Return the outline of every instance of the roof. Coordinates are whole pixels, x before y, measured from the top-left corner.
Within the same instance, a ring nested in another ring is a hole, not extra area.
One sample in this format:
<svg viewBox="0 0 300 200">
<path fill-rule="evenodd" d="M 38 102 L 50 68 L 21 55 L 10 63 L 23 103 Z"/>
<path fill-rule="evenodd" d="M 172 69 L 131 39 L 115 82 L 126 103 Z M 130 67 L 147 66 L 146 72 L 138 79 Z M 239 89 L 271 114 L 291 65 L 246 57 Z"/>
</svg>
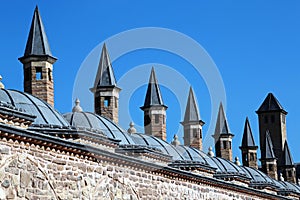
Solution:
<svg viewBox="0 0 300 200">
<path fill-rule="evenodd" d="M 216 124 L 214 136 L 215 138 L 221 135 L 232 135 L 230 136 L 234 135 L 230 133 L 230 131 L 227 120 L 222 103 L 220 103 L 219 109 L 218 116 Z"/>
<path fill-rule="evenodd" d="M 78 129 L 88 130 L 89 131 L 96 132 L 100 132 L 104 134 L 109 138 L 113 139 L 120 140 L 120 144 L 134 144 L 134 143 L 130 136 L 121 128 L 109 119 L 90 112 L 70 112 L 72 113 L 67 113 L 63 115 L 65 118 L 70 124 Z"/>
<path fill-rule="evenodd" d="M 262 156 L 263 159 L 276 159 L 273 149 L 273 145 L 270 134 L 269 130 L 266 131 L 265 141 L 266 143 L 265 148 L 266 146 L 265 154 L 263 155 Z"/>
<path fill-rule="evenodd" d="M 285 141 L 284 148 L 283 156 L 282 161 L 283 162 L 282 165 L 285 166 L 290 166 L 294 165 L 294 164 L 289 148 L 287 141 Z"/>
<path fill-rule="evenodd" d="M 42 20 L 37 6 L 36 6 L 33 17 L 29 34 L 24 54 L 24 57 L 35 55 L 40 56 L 49 55 L 47 56 L 52 56 L 52 55 L 48 41 Z"/>
<path fill-rule="evenodd" d="M 99 66 L 98 64 L 98 69 L 96 77 L 94 84 L 94 88 L 92 89 L 96 89 L 100 87 L 114 86 L 118 85 L 117 84 L 114 73 L 111 63 L 108 51 L 105 42 L 104 45 L 103 45 L 100 57 Z"/>
<path fill-rule="evenodd" d="M 281 111 L 285 113 L 287 113 L 281 105 L 275 96 L 271 93 L 269 93 L 258 110 L 257 109 L 257 113 L 265 112 L 276 111 Z"/>
<path fill-rule="evenodd" d="M 250 123 L 248 118 L 247 116 L 245 123 L 243 136 L 242 140 L 242 144 L 241 147 L 258 147 L 255 144 L 254 138 L 252 132 L 250 125 Z"/>
<path fill-rule="evenodd" d="M 151 74 L 150 76 L 148 85 L 145 99 L 144 104 L 141 108 L 141 109 L 148 108 L 154 106 L 162 106 L 166 107 L 163 102 L 162 96 L 161 94 L 159 85 L 157 80 L 156 77 L 154 68 L 151 69 Z"/>
<path fill-rule="evenodd" d="M 48 126 L 49 125 L 53 126 L 66 127 L 70 126 L 68 122 L 64 119 L 58 111 L 57 111 L 50 105 L 44 101 L 38 98 L 26 93 L 14 90 L 12 90 L 0 89 L 0 102 L 5 103 L 14 107 L 21 110 L 30 115 L 36 116 L 36 117 L 33 123 L 33 126 L 38 125 Z"/>
<path fill-rule="evenodd" d="M 194 94 L 192 87 L 190 87 L 187 103 L 184 118 L 184 122 L 195 121 L 199 121 L 200 119 L 199 111 Z"/>
</svg>

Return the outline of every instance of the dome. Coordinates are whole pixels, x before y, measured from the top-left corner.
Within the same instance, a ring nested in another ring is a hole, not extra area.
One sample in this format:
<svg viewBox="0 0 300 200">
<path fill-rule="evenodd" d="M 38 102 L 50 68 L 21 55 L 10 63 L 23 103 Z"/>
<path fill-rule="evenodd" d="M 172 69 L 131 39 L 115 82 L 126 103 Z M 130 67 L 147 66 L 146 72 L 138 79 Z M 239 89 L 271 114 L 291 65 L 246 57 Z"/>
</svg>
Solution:
<svg viewBox="0 0 300 200">
<path fill-rule="evenodd" d="M 44 101 L 39 99 L 38 98 L 26 93 L 14 90 L 10 90 L 0 89 L 0 102 L 8 104 L 13 106 L 20 110 L 24 111 L 28 114 L 36 116 L 36 118 L 34 122 L 33 121 L 33 126 L 38 125 L 54 126 L 65 127 L 69 126 L 69 123 L 51 106 Z"/>
<path fill-rule="evenodd" d="M 251 183 L 256 186 L 262 185 L 269 185 L 275 187 L 277 187 L 275 181 L 274 183 L 274 179 L 270 178 L 269 176 L 258 170 L 250 167 L 241 167 L 248 177 L 251 178 Z"/>
<path fill-rule="evenodd" d="M 143 145 L 156 148 L 160 150 L 165 154 L 171 156 L 172 156 L 173 161 L 194 161 L 199 162 L 203 164 L 208 164 L 207 160 L 211 160 L 210 159 L 205 153 L 194 148 L 181 145 L 175 146 L 165 141 L 155 137 L 143 134 L 138 133 L 136 134 L 131 134 L 131 136 L 133 140 L 136 144 Z"/>
<path fill-rule="evenodd" d="M 109 119 L 106 118 L 90 112 L 70 112 L 72 113 L 67 113 L 63 115 L 68 122 L 73 126 L 79 129 L 95 130 L 103 132 L 107 137 L 115 139 L 120 140 L 120 144 L 134 144 L 134 142 L 128 134 L 117 125 Z"/>
</svg>

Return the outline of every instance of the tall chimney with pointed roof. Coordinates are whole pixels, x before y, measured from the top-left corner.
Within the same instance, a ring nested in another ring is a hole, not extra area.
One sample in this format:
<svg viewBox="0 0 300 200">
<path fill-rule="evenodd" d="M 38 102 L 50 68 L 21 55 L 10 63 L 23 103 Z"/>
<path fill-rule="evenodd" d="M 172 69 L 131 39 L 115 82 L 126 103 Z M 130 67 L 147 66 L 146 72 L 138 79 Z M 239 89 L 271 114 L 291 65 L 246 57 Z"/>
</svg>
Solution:
<svg viewBox="0 0 300 200">
<path fill-rule="evenodd" d="M 265 134 L 264 144 L 265 150 L 261 155 L 261 159 L 260 159 L 262 167 L 262 169 L 261 169 L 264 173 L 268 175 L 272 178 L 276 180 L 278 180 L 278 175 L 277 171 L 278 167 L 277 162 L 278 164 L 277 159 L 273 150 L 273 143 L 270 135 L 271 135 L 270 131 L 268 129 Z"/>
<path fill-rule="evenodd" d="M 94 109 L 96 114 L 106 117 L 110 119 L 116 123 L 118 123 L 119 97 L 119 93 L 121 90 L 117 85 L 114 74 L 106 44 L 104 44 L 102 50 L 99 63 L 96 77 L 93 88 L 90 88 L 94 95 Z"/>
<path fill-rule="evenodd" d="M 258 146 L 256 146 L 250 125 L 250 123 L 248 117 L 247 117 L 245 122 L 244 131 L 242 139 L 242 143 L 240 147 L 240 148 L 242 152 L 242 161 L 244 166 L 250 167 L 258 169 L 257 158 L 257 152 Z"/>
<path fill-rule="evenodd" d="M 285 141 L 283 154 L 282 157 L 282 162 L 279 168 L 285 180 L 292 183 L 296 183 L 296 171 L 295 167 L 289 147 L 287 141 Z"/>
<path fill-rule="evenodd" d="M 145 134 L 154 136 L 163 140 L 166 140 L 166 114 L 167 106 L 164 105 L 161 94 L 159 85 L 158 84 L 155 73 L 154 68 L 152 68 L 145 99 L 144 104 L 141 108 L 144 112 L 144 126 Z"/>
<path fill-rule="evenodd" d="M 202 150 L 202 126 L 206 123 L 200 119 L 199 109 L 198 108 L 194 94 L 192 87 L 190 87 L 189 94 L 186 107 L 184 118 L 184 121 L 180 123 L 183 125 L 184 131 L 184 145 L 193 147 L 197 149 Z"/>
<path fill-rule="evenodd" d="M 217 121 L 214 135 L 213 136 L 215 140 L 215 146 L 216 156 L 219 157 L 232 161 L 232 139 L 234 136 L 230 131 L 222 103 L 221 103 L 219 107 L 219 109 Z"/>
<path fill-rule="evenodd" d="M 23 64 L 24 76 L 24 91 L 44 100 L 51 105 L 54 105 L 54 92 L 53 69 L 53 64 L 58 60 L 54 57 L 52 55 L 46 34 L 39 11 L 36 6 L 34 13 L 29 34 L 24 54 L 23 56 L 19 58 L 20 62 Z"/>
<path fill-rule="evenodd" d="M 260 107 L 256 112 L 258 114 L 259 124 L 260 146 L 261 154 L 265 154 L 266 149 L 265 144 L 265 135 L 267 130 L 269 130 L 271 134 L 270 135 L 271 138 L 273 143 L 275 156 L 278 160 L 278 166 L 281 166 L 282 162 L 282 155 L 284 148 L 284 144 L 287 138 L 286 131 L 286 117 L 287 113 L 276 98 L 272 93 L 269 93 L 264 101 Z"/>
</svg>

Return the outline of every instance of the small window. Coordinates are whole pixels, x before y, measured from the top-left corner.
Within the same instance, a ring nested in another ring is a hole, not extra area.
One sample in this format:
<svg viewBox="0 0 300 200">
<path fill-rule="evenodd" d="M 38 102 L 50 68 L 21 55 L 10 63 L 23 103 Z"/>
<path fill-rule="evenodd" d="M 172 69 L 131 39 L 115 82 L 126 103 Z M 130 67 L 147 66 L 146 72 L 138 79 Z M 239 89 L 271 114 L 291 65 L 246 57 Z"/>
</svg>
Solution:
<svg viewBox="0 0 300 200">
<path fill-rule="evenodd" d="M 31 71 L 30 68 L 26 68 L 28 69 L 25 69 L 24 78 L 26 80 L 31 80 L 32 79 L 31 75 Z"/>
<path fill-rule="evenodd" d="M 265 116 L 264 119 L 264 121 L 267 125 L 268 121 L 268 116 Z"/>
<path fill-rule="evenodd" d="M 194 138 L 198 138 L 198 133 L 197 129 L 193 129 L 193 136 Z"/>
<path fill-rule="evenodd" d="M 105 97 L 104 102 L 104 107 L 109 107 L 110 105 L 110 98 L 109 97 Z"/>
<path fill-rule="evenodd" d="M 292 177 L 292 171 L 288 171 L 288 177 Z"/>
<path fill-rule="evenodd" d="M 164 114 L 163 116 L 163 124 L 167 123 L 166 122 L 166 118 Z"/>
<path fill-rule="evenodd" d="M 282 115 L 282 121 L 284 125 L 286 123 L 286 119 L 285 115 Z"/>
<path fill-rule="evenodd" d="M 42 72 L 42 67 L 36 67 L 36 80 L 42 80 L 43 79 Z"/>
<path fill-rule="evenodd" d="M 52 79 L 52 73 L 51 69 L 48 69 L 48 80 L 51 81 Z"/>
<path fill-rule="evenodd" d="M 115 105 L 115 108 L 118 108 L 118 100 L 116 96 L 115 98 L 115 103 L 114 101 Z"/>
<path fill-rule="evenodd" d="M 271 117 L 271 122 L 274 123 L 275 123 L 275 116 L 273 114 Z"/>
<path fill-rule="evenodd" d="M 274 168 L 273 164 L 269 164 L 269 171 L 273 171 L 274 169 Z"/>
<path fill-rule="evenodd" d="M 223 141 L 223 149 L 227 149 L 227 141 Z"/>
<path fill-rule="evenodd" d="M 159 122 L 159 115 L 157 114 L 153 115 L 155 116 L 155 123 L 158 124 Z"/>
<path fill-rule="evenodd" d="M 254 157 L 254 153 L 250 153 L 250 161 L 254 161 L 255 160 Z"/>
</svg>

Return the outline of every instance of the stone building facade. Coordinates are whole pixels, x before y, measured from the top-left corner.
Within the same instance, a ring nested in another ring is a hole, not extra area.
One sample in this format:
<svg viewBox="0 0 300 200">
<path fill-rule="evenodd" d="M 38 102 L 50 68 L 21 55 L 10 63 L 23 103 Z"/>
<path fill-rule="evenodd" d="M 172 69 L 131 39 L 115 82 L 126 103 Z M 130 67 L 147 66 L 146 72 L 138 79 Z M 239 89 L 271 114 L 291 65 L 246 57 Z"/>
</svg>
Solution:
<svg viewBox="0 0 300 200">
<path fill-rule="evenodd" d="M 91 90 L 94 94 L 95 112 L 84 112 L 77 98 L 71 112 L 62 115 L 53 108 L 53 87 L 52 66 L 56 59 L 51 54 L 44 27 L 38 10 L 36 7 L 24 55 L 20 60 L 24 65 L 24 92 L 4 89 L 4 84 L 0 83 L 0 200 L 11 199 L 51 199 L 55 200 L 68 199 L 124 199 L 128 200 L 155 199 L 174 200 L 189 199 L 242 199 L 300 199 L 300 186 L 296 184 L 296 169 L 286 139 L 284 129 L 268 130 L 268 123 L 261 124 L 261 159 L 262 167 L 258 167 L 257 150 L 252 133 L 249 120 L 246 120 L 241 148 L 243 165 L 236 159 L 232 162 L 232 143 L 233 137 L 222 104 L 220 106 L 214 137 L 216 142 L 216 157 L 211 147 L 207 153 L 202 148 L 202 127 L 204 123 L 201 119 L 195 96 L 191 88 L 188 99 L 183 124 L 184 130 L 184 145 L 181 145 L 176 134 L 172 143 L 166 141 L 166 106 L 163 102 L 158 82 L 152 69 L 144 104 L 141 108 L 144 112 L 145 120 L 145 133 L 137 133 L 132 122 L 127 132 L 118 126 L 118 100 L 120 89 L 117 84 L 106 46 L 103 46 L 95 82 Z M 257 112 L 261 123 L 262 114 L 270 116 L 271 123 L 283 123 L 282 118 L 283 109 L 273 95 L 268 95 L 267 99 Z M 37 70 L 41 69 L 42 81 L 35 81 Z M 281 116 L 281 120 L 272 120 L 273 112 Z M 281 140 L 285 140 L 280 154 Z M 280 137 L 280 142 L 275 141 Z"/>
</svg>

